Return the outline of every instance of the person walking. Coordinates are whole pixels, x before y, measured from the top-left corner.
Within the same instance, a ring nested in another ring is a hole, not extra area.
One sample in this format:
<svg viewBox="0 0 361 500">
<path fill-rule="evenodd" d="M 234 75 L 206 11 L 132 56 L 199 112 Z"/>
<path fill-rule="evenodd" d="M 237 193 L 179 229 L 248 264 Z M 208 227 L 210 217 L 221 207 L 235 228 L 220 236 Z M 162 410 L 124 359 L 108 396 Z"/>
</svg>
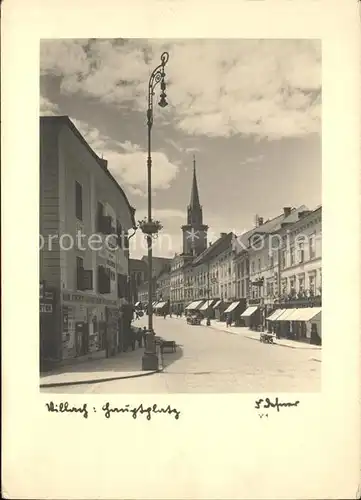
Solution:
<svg viewBox="0 0 361 500">
<path fill-rule="evenodd" d="M 226 324 L 227 328 L 231 326 L 232 322 L 231 320 L 231 316 L 229 313 L 226 317 Z"/>
<path fill-rule="evenodd" d="M 143 333 L 141 328 L 138 328 L 137 332 L 137 336 L 138 346 L 140 348 L 142 347 L 143 339 Z"/>
</svg>

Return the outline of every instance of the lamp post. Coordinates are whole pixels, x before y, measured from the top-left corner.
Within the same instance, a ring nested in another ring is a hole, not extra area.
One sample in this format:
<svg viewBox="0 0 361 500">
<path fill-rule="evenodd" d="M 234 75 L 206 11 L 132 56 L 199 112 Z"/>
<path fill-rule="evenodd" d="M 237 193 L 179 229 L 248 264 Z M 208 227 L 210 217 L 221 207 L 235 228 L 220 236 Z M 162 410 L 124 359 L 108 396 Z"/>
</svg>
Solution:
<svg viewBox="0 0 361 500">
<path fill-rule="evenodd" d="M 142 229 L 145 234 L 147 239 L 148 259 L 148 327 L 148 332 L 145 352 L 142 361 L 142 370 L 151 370 L 158 369 L 158 357 L 156 351 L 153 326 L 153 307 L 152 256 L 152 243 L 153 235 L 157 233 L 158 229 L 154 227 L 152 219 L 151 188 L 152 188 L 151 181 L 152 162 L 151 153 L 151 134 L 153 123 L 153 100 L 156 86 L 160 83 L 161 92 L 160 97 L 159 106 L 163 108 L 167 106 L 166 95 L 165 71 L 164 70 L 169 58 L 169 54 L 165 51 L 161 56 L 161 64 L 156 67 L 150 76 L 148 87 L 148 98 L 147 119 L 148 141 L 147 172 L 148 180 L 148 212 L 147 223 Z"/>
<path fill-rule="evenodd" d="M 209 326 L 211 325 L 210 316 L 210 283 L 209 278 L 210 268 L 210 264 L 208 260 L 207 280 L 207 316 L 206 325 Z"/>
</svg>

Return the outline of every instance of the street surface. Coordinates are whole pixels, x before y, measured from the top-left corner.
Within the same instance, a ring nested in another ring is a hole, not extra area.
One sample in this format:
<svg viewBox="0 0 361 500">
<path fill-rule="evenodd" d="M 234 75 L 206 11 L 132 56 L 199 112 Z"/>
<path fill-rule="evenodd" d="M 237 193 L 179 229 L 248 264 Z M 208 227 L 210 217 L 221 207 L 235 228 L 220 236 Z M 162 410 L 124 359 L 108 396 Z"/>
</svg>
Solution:
<svg viewBox="0 0 361 500">
<path fill-rule="evenodd" d="M 147 393 L 229 393 L 272 392 L 315 392 L 321 390 L 321 363 L 312 359 L 312 351 L 305 349 L 293 349 L 278 345 L 265 344 L 240 334 L 236 334 L 201 325 L 197 326 L 187 325 L 184 319 L 154 317 L 154 329 L 157 335 L 170 340 L 175 340 L 179 346 L 176 353 L 164 353 L 164 371 L 144 377 L 111 381 L 86 385 L 44 388 L 40 391 L 44 393 L 92 393 L 96 394 Z M 135 365 L 133 370 L 141 370 L 141 359 L 143 348 L 133 352 L 125 353 L 124 356 L 131 356 Z M 94 360 L 94 371 L 101 371 L 108 360 Z M 146 326 L 147 317 L 134 321 L 136 326 Z M 119 358 L 119 370 L 114 372 L 113 376 L 122 375 L 122 359 Z M 115 358 L 113 364 L 118 362 Z M 92 378 L 91 372 L 88 378 Z"/>
</svg>

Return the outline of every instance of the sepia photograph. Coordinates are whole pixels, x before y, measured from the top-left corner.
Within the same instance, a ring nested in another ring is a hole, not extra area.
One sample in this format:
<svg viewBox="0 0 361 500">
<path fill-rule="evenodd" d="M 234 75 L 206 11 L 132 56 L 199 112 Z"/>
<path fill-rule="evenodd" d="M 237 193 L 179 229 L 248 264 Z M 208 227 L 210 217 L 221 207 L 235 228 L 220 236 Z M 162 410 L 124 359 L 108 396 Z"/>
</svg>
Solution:
<svg viewBox="0 0 361 500">
<path fill-rule="evenodd" d="M 112 393 L 215 393 L 277 391 L 315 392 L 321 390 L 322 306 L 321 101 L 321 41 L 288 39 L 276 40 L 221 40 L 69 39 L 40 41 L 40 383 L 42 391 Z"/>
</svg>

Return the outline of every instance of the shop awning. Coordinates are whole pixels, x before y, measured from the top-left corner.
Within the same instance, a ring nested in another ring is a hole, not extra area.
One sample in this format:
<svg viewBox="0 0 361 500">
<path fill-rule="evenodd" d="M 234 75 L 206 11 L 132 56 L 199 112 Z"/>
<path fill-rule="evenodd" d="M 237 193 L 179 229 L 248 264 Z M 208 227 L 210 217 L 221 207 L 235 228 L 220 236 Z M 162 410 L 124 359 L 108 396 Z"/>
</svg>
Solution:
<svg viewBox="0 0 361 500">
<path fill-rule="evenodd" d="M 208 300 L 198 309 L 201 311 L 206 310 L 211 306 L 214 301 L 215 300 Z"/>
<path fill-rule="evenodd" d="M 215 309 L 219 307 L 222 302 L 222 300 L 218 300 L 213 306 L 213 309 Z"/>
<path fill-rule="evenodd" d="M 253 307 L 248 307 L 241 315 L 241 317 L 249 317 L 255 313 L 258 309 L 258 306 L 251 306 Z"/>
<path fill-rule="evenodd" d="M 284 309 L 278 309 L 274 311 L 270 316 L 265 319 L 268 321 L 276 321 L 279 316 L 286 310 Z"/>
<path fill-rule="evenodd" d="M 318 307 L 314 307 L 310 308 L 303 308 L 295 309 L 293 313 L 287 318 L 287 321 L 300 321 L 307 322 L 312 320 L 321 315 L 322 308 Z"/>
<path fill-rule="evenodd" d="M 186 307 L 186 310 L 195 310 L 199 308 L 199 307 L 203 302 L 203 300 L 199 300 L 201 301 L 195 301 L 191 303 L 191 304 Z"/>
<path fill-rule="evenodd" d="M 137 307 L 142 303 L 139 301 L 135 303 L 135 307 Z"/>
<path fill-rule="evenodd" d="M 288 319 L 295 310 L 296 309 L 285 309 L 282 313 L 277 319 L 277 321 L 287 321 L 290 319 Z"/>
<path fill-rule="evenodd" d="M 166 305 L 166 302 L 160 302 L 156 304 L 155 308 L 156 310 L 161 309 Z"/>
<path fill-rule="evenodd" d="M 153 308 L 154 308 L 158 301 L 154 301 L 152 304 Z"/>
<path fill-rule="evenodd" d="M 232 302 L 229 306 L 224 312 L 225 313 L 229 313 L 233 311 L 240 303 L 240 301 L 234 301 L 236 302 Z"/>
</svg>

